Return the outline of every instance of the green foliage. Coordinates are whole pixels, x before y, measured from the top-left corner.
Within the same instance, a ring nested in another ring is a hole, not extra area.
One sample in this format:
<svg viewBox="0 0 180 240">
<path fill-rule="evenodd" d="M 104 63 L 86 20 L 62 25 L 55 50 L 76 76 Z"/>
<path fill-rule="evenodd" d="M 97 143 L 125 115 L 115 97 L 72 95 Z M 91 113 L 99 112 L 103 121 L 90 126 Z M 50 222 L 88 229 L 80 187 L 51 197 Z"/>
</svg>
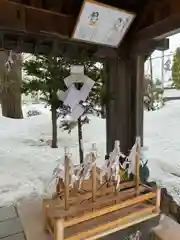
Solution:
<svg viewBox="0 0 180 240">
<path fill-rule="evenodd" d="M 61 123 L 61 127 L 64 131 L 68 131 L 68 134 L 70 134 L 73 129 L 77 126 L 77 121 L 70 121 L 66 120 Z M 86 116 L 81 118 L 81 122 L 82 126 L 85 124 L 89 124 L 90 121 L 88 117 Z"/>
<path fill-rule="evenodd" d="M 174 86 L 178 89 L 180 89 L 180 50 L 179 46 L 176 50 L 176 52 L 173 58 L 172 73 L 172 78 Z"/>
<path fill-rule="evenodd" d="M 64 58 L 60 57 L 51 57 L 41 56 L 37 56 L 33 56 L 31 60 L 26 60 L 23 64 L 23 69 L 25 73 L 25 78 L 22 85 L 22 92 L 26 94 L 35 92 L 40 91 L 44 101 L 46 101 L 49 105 L 56 104 L 57 109 L 60 106 L 56 103 L 59 102 L 56 94 L 59 89 L 63 91 L 67 89 L 64 83 L 64 78 L 70 74 L 70 64 Z M 102 103 L 102 98 L 104 98 L 104 92 L 102 74 L 102 69 L 103 71 L 102 65 L 98 66 L 90 61 L 86 61 L 85 63 L 77 62 L 74 64 L 83 64 L 85 68 L 85 74 L 96 82 L 86 102 L 92 107 L 97 106 L 95 107 L 100 107 Z"/>
<path fill-rule="evenodd" d="M 145 77 L 145 81 L 144 98 L 144 105 L 147 110 L 150 111 L 156 110 L 157 108 L 156 104 L 157 102 L 161 103 L 161 107 L 162 106 L 164 105 L 163 94 L 164 91 L 162 87 L 162 84 L 159 79 L 155 79 L 157 80 L 154 82 L 148 77 Z"/>
<path fill-rule="evenodd" d="M 23 69 L 25 73 L 25 78 L 22 85 L 22 89 L 23 93 L 27 94 L 39 91 L 43 97 L 44 100 L 50 105 L 56 107 L 56 110 L 59 106 L 59 101 L 56 94 L 58 90 L 65 90 L 66 88 L 63 79 L 69 75 L 70 66 L 69 65 L 64 59 L 65 58 L 57 57 L 51 57 L 41 56 L 37 55 L 39 56 L 32 56 L 32 59 L 28 60 L 26 60 L 23 64 Z"/>
<path fill-rule="evenodd" d="M 33 55 L 31 59 L 27 60 L 23 63 L 23 69 L 25 73 L 25 78 L 22 85 L 22 92 L 26 94 L 40 92 L 42 101 L 44 101 L 54 109 L 62 108 L 63 106 L 59 100 L 56 93 L 59 90 L 65 91 L 67 89 L 64 82 L 64 78 L 70 74 L 70 62 L 66 61 L 63 57 L 55 57 L 37 56 Z M 82 125 L 89 122 L 86 117 L 86 114 L 91 112 L 99 115 L 102 107 L 105 103 L 105 96 L 106 92 L 104 87 L 103 74 L 103 68 L 102 64 L 98 64 L 91 61 L 71 61 L 71 64 L 84 65 L 85 74 L 96 82 L 86 102 L 85 107 L 85 112 L 82 118 Z M 60 126 L 65 130 L 66 130 L 70 133 L 73 128 L 77 125 L 77 122 L 71 122 L 66 121 Z"/>
</svg>

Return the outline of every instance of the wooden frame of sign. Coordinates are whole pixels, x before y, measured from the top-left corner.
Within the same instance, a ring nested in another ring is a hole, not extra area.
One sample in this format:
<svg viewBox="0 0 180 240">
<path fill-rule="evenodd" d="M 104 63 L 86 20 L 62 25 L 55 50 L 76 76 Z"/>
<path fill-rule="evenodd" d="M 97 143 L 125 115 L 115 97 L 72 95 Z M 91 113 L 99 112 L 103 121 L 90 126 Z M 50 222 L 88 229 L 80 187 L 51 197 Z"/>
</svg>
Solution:
<svg viewBox="0 0 180 240">
<path fill-rule="evenodd" d="M 114 7 L 92 0 L 84 0 L 74 29 L 73 31 L 72 38 L 74 40 L 104 45 L 112 47 L 118 47 L 120 44 L 131 25 L 136 15 L 135 13 L 129 12 L 125 10 Z M 94 10 L 91 15 L 93 14 L 92 18 L 93 18 L 94 22 L 90 20 L 90 22 L 86 16 L 86 15 L 85 11 L 89 11 L 91 9 L 88 9 L 88 5 L 91 5 L 92 10 L 94 9 Z M 96 31 L 96 35 L 92 30 L 91 32 L 93 33 L 89 35 L 89 39 L 87 39 L 88 34 L 88 30 L 89 28 L 89 32 L 93 27 Z M 98 38 L 99 39 L 102 33 L 103 37 L 104 40 L 99 41 Z M 95 26 L 98 26 L 97 23 L 99 21 L 100 26 L 98 30 Z M 107 14 L 108 16 L 108 22 L 104 24 L 103 21 L 107 20 Z M 110 19 L 114 22 L 111 27 L 110 23 Z M 105 15 L 103 19 L 101 19 L 101 15 Z M 102 12 L 102 14 L 99 14 L 98 10 Z M 108 38 L 110 42 L 110 38 L 112 43 L 108 42 Z M 117 21 L 121 18 L 121 22 Z M 96 20 L 99 16 L 99 18 L 97 22 Z M 102 27 L 106 25 L 105 29 Z M 129 21 L 124 21 L 124 19 L 128 20 Z M 97 40 L 93 40 L 94 37 Z M 120 38 L 118 39 L 116 41 L 116 38 Z M 92 8 L 93 5 L 94 8 Z M 87 27 L 90 26 L 90 28 Z M 78 35 L 81 34 L 81 36 Z M 84 35 L 83 33 L 84 30 Z M 116 32 L 117 34 L 114 33 Z"/>
<path fill-rule="evenodd" d="M 129 227 L 158 216 L 160 212 L 160 197 L 161 193 L 160 189 L 153 188 L 141 184 L 139 180 L 139 156 L 137 153 L 136 164 L 136 176 L 133 181 L 126 181 L 121 183 L 117 190 L 114 182 L 107 181 L 105 180 L 103 184 L 98 183 L 97 178 L 98 170 L 95 165 L 92 170 L 91 179 L 82 181 L 84 186 L 80 192 L 76 187 L 70 188 L 68 183 L 69 179 L 69 170 L 68 161 L 66 161 L 65 170 L 65 183 L 59 182 L 59 184 L 63 186 L 61 196 L 57 194 L 56 198 L 48 199 L 44 199 L 43 204 L 45 225 L 45 229 L 52 235 L 54 240 L 66 240 L 97 239 Z"/>
</svg>

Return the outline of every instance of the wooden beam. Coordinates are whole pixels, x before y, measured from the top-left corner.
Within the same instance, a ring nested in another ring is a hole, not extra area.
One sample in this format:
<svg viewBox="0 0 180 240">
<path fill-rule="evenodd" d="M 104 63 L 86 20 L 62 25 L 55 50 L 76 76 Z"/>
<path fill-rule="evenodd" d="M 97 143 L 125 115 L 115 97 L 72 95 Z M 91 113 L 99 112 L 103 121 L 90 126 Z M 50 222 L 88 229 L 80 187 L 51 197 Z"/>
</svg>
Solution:
<svg viewBox="0 0 180 240">
<path fill-rule="evenodd" d="M 14 2 L 10 2 L 6 0 L 0 0 L 0 29 L 9 29 L 17 31 L 23 31 L 27 33 L 44 33 L 57 35 L 63 37 L 70 37 L 75 23 L 75 19 L 74 16 L 57 13 L 47 10 L 33 7 Z"/>
<path fill-rule="evenodd" d="M 29 33 L 27 34 L 21 31 L 17 32 L 18 31 L 4 31 L 0 30 L 0 47 L 8 50 L 12 50 L 18 52 L 22 52 L 36 54 L 40 54 L 47 55 L 54 54 L 58 56 L 63 56 L 72 59 L 83 59 L 86 55 L 87 59 L 99 61 L 106 58 L 106 57 L 113 58 L 117 57 L 117 50 L 112 48 L 100 46 L 93 44 L 87 44 L 75 41 L 66 40 L 59 37 L 46 34 L 35 34 Z M 53 47 L 56 43 L 56 53 L 54 52 Z"/>
<path fill-rule="evenodd" d="M 137 54 L 136 55 L 142 54 L 140 55 L 146 55 L 155 50 L 157 50 L 164 51 L 169 49 L 169 39 L 155 40 L 150 40 L 148 39 L 147 41 L 141 40 L 135 41 L 132 46 L 132 48 L 130 50 L 131 55 Z"/>
<path fill-rule="evenodd" d="M 136 40 L 142 40 L 155 39 L 159 40 L 170 36 L 179 32 L 180 32 L 180 11 L 178 14 L 174 14 L 156 23 L 138 31 L 135 36 Z"/>
</svg>

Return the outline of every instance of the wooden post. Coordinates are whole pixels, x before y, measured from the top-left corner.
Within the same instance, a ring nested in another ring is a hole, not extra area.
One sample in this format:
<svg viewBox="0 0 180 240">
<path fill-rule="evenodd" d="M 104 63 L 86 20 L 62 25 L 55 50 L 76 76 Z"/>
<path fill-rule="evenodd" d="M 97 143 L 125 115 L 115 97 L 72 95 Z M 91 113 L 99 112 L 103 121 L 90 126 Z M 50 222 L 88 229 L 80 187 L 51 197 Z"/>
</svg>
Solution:
<svg viewBox="0 0 180 240">
<path fill-rule="evenodd" d="M 96 164 L 94 164 L 92 168 L 92 201 L 95 202 L 96 198 Z"/>
<path fill-rule="evenodd" d="M 96 159 L 96 156 L 95 156 L 93 151 L 96 151 L 96 146 L 94 143 L 92 146 L 92 153 L 91 153 L 93 165 L 92 170 L 92 202 L 95 202 L 96 198 L 96 174 L 97 176 L 96 172 L 97 174 L 96 167 L 96 161 L 95 163 Z"/>
<path fill-rule="evenodd" d="M 140 157 L 138 151 L 136 154 L 136 165 L 135 180 L 135 184 L 136 196 L 140 195 L 139 194 L 139 190 L 140 180 L 139 174 L 140 162 Z"/>
<path fill-rule="evenodd" d="M 143 55 L 139 56 L 137 56 L 137 63 L 136 68 L 137 66 L 136 75 L 136 136 L 140 136 L 141 140 L 140 144 L 143 145 L 143 124 L 144 106 L 144 64 L 145 60 Z"/>
<path fill-rule="evenodd" d="M 61 179 L 59 178 L 57 183 L 56 188 L 57 197 L 61 196 L 60 195 L 60 188 L 61 190 L 60 183 Z"/>
<path fill-rule="evenodd" d="M 64 224 L 63 219 L 55 219 L 55 221 L 54 225 L 55 223 L 54 228 L 54 240 L 64 240 Z"/>
<path fill-rule="evenodd" d="M 155 210 L 158 214 L 160 210 L 161 196 L 161 189 L 159 188 L 157 188 L 156 193 L 156 203 Z"/>
<path fill-rule="evenodd" d="M 69 177 L 70 179 L 69 173 L 70 169 L 68 168 L 70 168 L 69 163 L 69 159 L 68 155 L 67 148 L 65 148 L 65 165 L 64 163 L 65 167 L 65 184 L 64 182 L 65 187 L 64 192 L 65 190 L 64 196 L 65 194 L 65 210 L 68 210 L 69 206 L 68 202 L 69 196 L 69 179 L 70 181 Z"/>
<path fill-rule="evenodd" d="M 140 176 L 140 171 L 139 173 L 140 169 L 140 149 L 141 145 L 140 141 L 140 137 L 136 137 L 137 150 L 136 151 L 135 167 L 135 188 L 136 196 L 140 195 L 139 194 Z"/>
<path fill-rule="evenodd" d="M 44 231 L 47 231 L 48 229 L 48 220 L 47 217 L 48 219 L 48 215 L 47 211 L 48 213 L 49 204 L 47 204 L 45 199 L 43 200 L 43 204 L 44 218 Z"/>
</svg>

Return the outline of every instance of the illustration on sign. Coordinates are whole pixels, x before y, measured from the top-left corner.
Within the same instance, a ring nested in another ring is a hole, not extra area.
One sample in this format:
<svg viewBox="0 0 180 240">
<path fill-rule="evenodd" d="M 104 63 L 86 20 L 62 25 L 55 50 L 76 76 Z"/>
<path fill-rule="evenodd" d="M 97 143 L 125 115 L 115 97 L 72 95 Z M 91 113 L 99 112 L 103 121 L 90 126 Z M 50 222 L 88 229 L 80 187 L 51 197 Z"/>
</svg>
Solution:
<svg viewBox="0 0 180 240">
<path fill-rule="evenodd" d="M 99 18 L 99 13 L 97 12 L 93 12 L 90 14 L 89 21 L 89 25 L 95 25 L 97 22 Z"/>
<path fill-rule="evenodd" d="M 83 5 L 82 11 L 75 29 L 73 36 L 74 39 L 81 40 L 94 43 L 107 45 L 117 47 L 122 40 L 127 30 L 134 19 L 135 15 L 120 9 L 113 8 L 110 6 L 104 4 L 100 4 L 94 1 L 90 0 L 86 0 Z"/>
</svg>

